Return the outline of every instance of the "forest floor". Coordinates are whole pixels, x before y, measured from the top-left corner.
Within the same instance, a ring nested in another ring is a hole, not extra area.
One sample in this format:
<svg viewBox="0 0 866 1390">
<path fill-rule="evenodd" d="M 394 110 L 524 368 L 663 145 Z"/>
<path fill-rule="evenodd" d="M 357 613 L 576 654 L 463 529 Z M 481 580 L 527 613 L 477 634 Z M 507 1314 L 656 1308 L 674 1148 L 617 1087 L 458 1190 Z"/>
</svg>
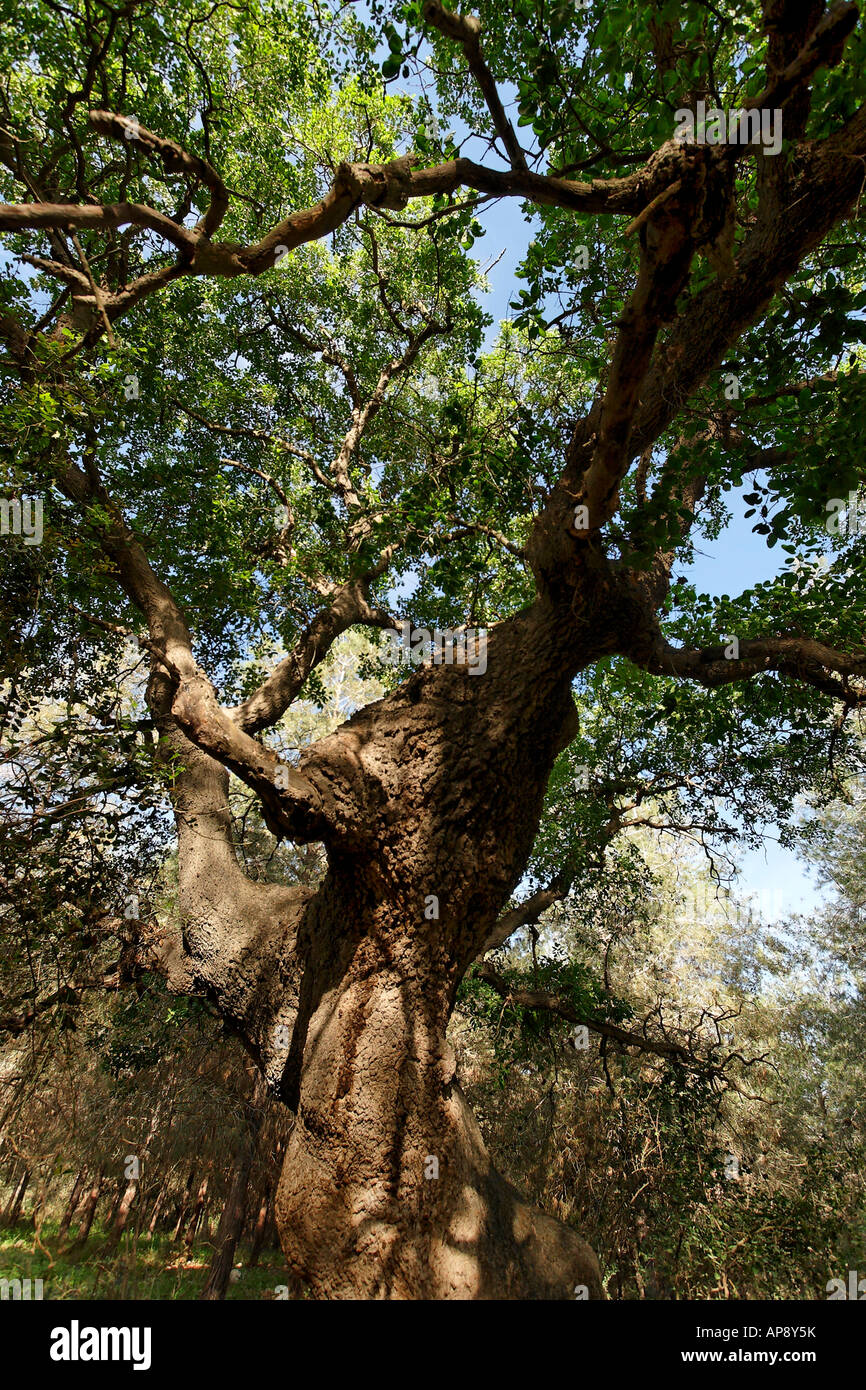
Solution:
<svg viewBox="0 0 866 1390">
<path fill-rule="evenodd" d="M 115 1251 L 107 1250 L 106 1233 L 95 1224 L 85 1245 L 74 1248 L 61 1248 L 56 1233 L 46 1221 L 37 1237 L 32 1225 L 21 1223 L 18 1227 L 0 1231 L 0 1279 L 43 1280 L 42 1297 L 47 1300 L 196 1300 L 202 1290 L 213 1251 L 211 1245 L 197 1242 L 189 1256 L 166 1236 L 124 1235 Z M 285 1298 L 290 1278 L 279 1250 L 262 1250 L 258 1264 L 251 1268 L 246 1264 L 247 1250 L 239 1246 L 234 1267 L 238 1277 L 230 1283 L 226 1296 L 230 1301 Z"/>
</svg>

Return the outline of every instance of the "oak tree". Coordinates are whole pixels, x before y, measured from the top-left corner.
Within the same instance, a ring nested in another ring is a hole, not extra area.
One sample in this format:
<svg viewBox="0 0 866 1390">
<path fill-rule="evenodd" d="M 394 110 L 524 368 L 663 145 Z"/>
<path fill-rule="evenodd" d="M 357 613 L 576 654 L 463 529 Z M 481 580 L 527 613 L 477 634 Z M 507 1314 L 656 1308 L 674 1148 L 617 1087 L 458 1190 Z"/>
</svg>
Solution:
<svg viewBox="0 0 866 1390">
<path fill-rule="evenodd" d="M 115 774 L 120 742 L 128 785 L 171 798 L 177 838 L 178 911 L 160 943 L 140 946 L 177 990 L 205 995 L 240 1034 L 272 1090 L 295 1115 L 275 1205 L 289 1266 L 321 1297 L 552 1298 L 604 1295 L 597 1259 L 574 1229 L 530 1207 L 493 1167 L 460 1087 L 446 1029 L 459 985 L 476 961 L 566 894 L 579 867 L 536 841 L 552 771 L 583 730 L 572 685 L 614 672 L 622 697 L 670 730 L 696 710 L 697 764 L 715 735 L 747 747 L 762 727 L 800 785 L 814 768 L 816 740 L 844 738 L 845 716 L 864 702 L 862 539 L 851 502 L 862 479 L 863 254 L 856 240 L 866 147 L 864 36 L 855 4 L 781 0 L 725 6 L 509 0 L 461 16 L 433 1 L 352 9 L 272 0 L 219 4 L 23 0 L 3 32 L 0 140 L 5 491 L 4 584 L 10 602 L 3 659 L 9 709 L 54 670 L 80 728 L 91 722 L 93 784 Z M 288 745 L 284 721 L 345 632 L 394 633 L 409 618 L 424 661 L 381 670 L 388 692 L 300 749 Z M 715 602 L 674 581 L 700 535 L 716 536 L 748 475 L 756 529 L 795 560 L 772 582 Z M 533 229 L 511 325 L 488 347 L 472 244 L 506 198 L 520 200 Z M 270 882 L 241 862 L 231 796 L 240 783 L 276 840 L 324 848 L 322 881 Z M 776 113 L 783 145 L 674 139 L 678 111 L 705 108 Z M 750 773 L 727 767 L 702 787 L 684 771 L 680 737 L 674 790 L 709 807 Z M 118 717 L 116 691 L 131 643 L 148 666 L 140 705 Z M 516 900 L 534 852 L 550 878 Z M 581 784 L 610 810 L 617 778 Z M 658 744 L 647 796 L 667 794 Z M 436 629 L 458 634 L 456 651 L 428 641 Z M 40 527 L 22 521 L 34 498 L 45 505 Z M 459 637 L 484 628 L 474 661 Z M 756 758 L 766 791 L 773 759 Z"/>
</svg>

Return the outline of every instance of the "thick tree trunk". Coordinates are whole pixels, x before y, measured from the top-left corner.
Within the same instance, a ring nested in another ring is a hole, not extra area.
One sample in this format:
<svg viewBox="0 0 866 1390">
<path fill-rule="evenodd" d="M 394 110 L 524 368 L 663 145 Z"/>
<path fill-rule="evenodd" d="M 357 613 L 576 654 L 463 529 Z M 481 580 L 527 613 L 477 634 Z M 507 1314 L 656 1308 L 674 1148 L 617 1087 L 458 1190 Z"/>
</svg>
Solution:
<svg viewBox="0 0 866 1390">
<path fill-rule="evenodd" d="M 449 1009 L 447 964 L 420 923 L 401 959 L 392 936 L 390 958 L 373 961 L 371 936 L 361 935 L 342 980 L 320 1002 L 309 1025 L 298 1107 L 276 1200 L 276 1213 L 283 1248 L 292 1271 L 309 1281 L 318 1296 L 330 1298 L 565 1298 L 602 1296 L 598 1266 L 588 1246 L 569 1228 L 529 1207 L 491 1165 L 476 1124 L 456 1080 L 454 1058 L 444 1036 Z M 347 917 L 343 901 L 333 927 L 345 936 Z"/>
<path fill-rule="evenodd" d="M 456 666 L 422 667 L 386 699 L 366 708 L 301 759 L 298 778 L 313 777 L 322 807 L 309 838 L 327 821 L 328 875 L 318 892 L 249 883 L 238 866 L 232 838 L 225 771 L 186 741 L 169 718 L 160 724 L 186 771 L 175 783 L 184 939 L 168 953 L 168 976 L 209 994 L 235 1023 L 275 1092 L 296 1114 L 275 1202 L 276 1219 L 289 1268 L 321 1298 L 604 1298 L 596 1257 L 573 1230 L 529 1207 L 492 1166 L 457 1081 L 446 1031 L 459 982 L 486 943 L 529 858 L 553 761 L 577 730 L 570 682 L 593 644 L 603 649 L 598 613 L 611 610 L 600 598 L 570 613 L 543 601 L 491 634 L 483 677 Z"/>
<path fill-rule="evenodd" d="M 368 805 L 359 844 L 332 845 L 328 879 L 307 909 L 298 939 L 304 962 L 298 1017 L 281 1093 L 297 1113 L 275 1202 L 283 1248 L 292 1270 L 310 1282 L 317 1296 L 333 1298 L 603 1298 L 599 1267 L 589 1247 L 570 1228 L 530 1208 L 492 1166 L 458 1083 L 446 1031 L 459 980 L 485 943 L 529 856 L 553 759 L 575 731 L 569 678 L 562 677 L 561 638 L 534 614 L 504 634 L 483 678 L 444 668 L 421 670 L 388 700 L 366 709 L 317 750 L 319 767 L 330 758 L 336 777 L 363 773 Z"/>
</svg>

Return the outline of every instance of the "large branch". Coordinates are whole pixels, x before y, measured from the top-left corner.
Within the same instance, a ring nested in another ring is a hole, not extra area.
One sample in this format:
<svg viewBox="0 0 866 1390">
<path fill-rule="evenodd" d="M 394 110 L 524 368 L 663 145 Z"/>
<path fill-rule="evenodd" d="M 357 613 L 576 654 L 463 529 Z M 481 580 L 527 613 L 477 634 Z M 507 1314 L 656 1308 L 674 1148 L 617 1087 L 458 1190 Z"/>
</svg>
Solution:
<svg viewBox="0 0 866 1390">
<path fill-rule="evenodd" d="M 655 1039 L 623 1029 L 616 1025 L 595 1019 L 580 1012 L 565 1000 L 550 992 L 516 988 L 504 978 L 489 963 L 481 963 L 475 967 L 474 974 L 489 985 L 506 1001 L 520 1007 L 543 1010 L 588 1029 L 625 1047 L 632 1047 L 667 1058 L 687 1063 L 693 1061 L 687 1049 L 676 1043 Z"/>
<path fill-rule="evenodd" d="M 633 460 L 651 448 L 699 388 L 721 364 L 727 351 L 762 314 L 776 293 L 840 219 L 856 206 L 861 193 L 866 152 L 866 110 L 863 106 L 837 134 L 812 144 L 803 144 L 792 153 L 788 203 L 775 218 L 759 218 L 736 259 L 732 275 L 716 278 L 687 304 L 646 365 L 659 326 L 623 325 L 617 340 L 622 385 L 615 397 L 609 389 L 576 427 L 562 475 L 535 524 L 527 549 L 537 576 L 548 586 L 555 574 L 575 565 L 575 540 L 591 539 L 616 508 L 618 483 Z M 853 6 L 837 5 L 817 38 L 813 35 L 800 58 L 767 86 L 770 97 L 788 102 L 820 63 L 835 61 L 852 23 Z M 661 191 L 636 221 L 643 227 L 676 206 L 687 165 L 669 166 Z M 705 176 L 724 190 L 723 176 L 728 157 L 723 147 L 688 146 L 704 152 Z M 575 504 L 589 508 L 589 530 L 574 527 Z M 692 227 L 693 236 L 705 245 L 720 227 Z M 637 349 L 633 364 L 626 349 L 631 340 Z M 599 437 L 606 407 L 606 440 Z M 639 369 L 645 369 L 635 390 Z"/>
<path fill-rule="evenodd" d="M 490 169 L 461 157 L 421 170 L 414 155 L 379 164 L 341 162 L 326 196 L 316 205 L 290 214 L 253 245 L 211 240 L 225 213 L 229 194 L 214 167 L 176 144 L 116 113 L 94 110 L 89 115 L 95 130 L 107 139 L 120 140 L 161 161 L 167 171 L 192 177 L 209 189 L 211 200 L 208 209 L 193 230 L 152 207 L 139 203 L 60 202 L 42 198 L 37 202 L 0 205 L 0 232 L 46 231 L 52 237 L 73 229 L 112 230 L 130 226 L 153 232 L 178 250 L 178 260 L 113 291 L 99 290 L 108 320 L 113 321 L 148 293 L 180 275 L 257 276 L 272 269 L 288 250 L 332 233 L 361 205 L 378 209 L 404 209 L 412 199 L 452 193 L 462 186 L 493 197 L 520 197 L 538 204 L 597 214 L 637 213 L 674 179 L 679 152 L 667 146 L 629 176 L 583 182 L 532 172 L 519 164 L 508 171 Z M 59 260 L 56 251 L 53 261 L 44 265 L 47 272 L 68 279 L 70 267 Z"/>
<path fill-rule="evenodd" d="M 256 276 L 272 268 L 287 250 L 335 231 L 357 207 L 367 204 L 377 209 L 404 208 L 411 199 L 446 193 L 464 186 L 493 197 L 518 196 L 538 204 L 558 206 L 580 212 L 639 214 L 635 227 L 679 191 L 683 151 L 673 141 L 651 156 L 645 165 L 627 177 L 582 182 L 528 171 L 481 53 L 477 22 L 448 12 L 433 0 L 427 7 L 430 21 L 461 44 L 513 161 L 510 171 L 492 170 L 461 158 L 426 169 L 416 169 L 411 155 L 384 164 L 344 163 L 338 167 L 331 189 L 316 206 L 293 213 L 253 245 L 214 242 L 211 237 L 225 215 L 230 195 L 214 166 L 175 143 L 116 113 L 93 109 L 89 116 L 94 129 L 106 138 L 130 144 L 161 163 L 166 171 L 191 177 L 209 190 L 210 204 L 194 230 L 156 210 L 140 203 L 53 202 L 40 196 L 38 202 L 0 206 L 0 231 L 44 230 L 54 237 L 55 258 L 43 268 L 69 281 L 68 258 L 58 259 L 64 230 L 134 226 L 153 232 L 177 248 L 179 260 L 111 292 L 78 284 L 80 302 L 93 303 L 94 321 L 87 340 L 100 336 L 100 318 L 108 325 L 142 298 L 180 275 Z M 856 6 L 847 3 L 835 6 L 816 27 L 794 61 L 772 77 L 757 104 L 790 103 L 821 63 L 835 62 L 857 16 Z M 620 455 L 630 412 L 609 412 L 587 490 L 603 500 L 613 497 L 619 462 L 612 462 L 612 454 Z M 716 165 L 748 153 L 747 146 L 712 151 Z"/>
<path fill-rule="evenodd" d="M 658 638 L 653 649 L 648 651 L 640 643 L 626 653 L 636 664 L 653 673 L 691 679 L 708 688 L 714 688 L 773 671 L 802 681 L 852 706 L 866 705 L 866 684 L 850 685 L 851 680 L 866 682 L 866 647 L 855 654 L 845 653 L 815 639 L 797 636 L 744 639 L 738 643 L 738 657 L 725 658 L 725 644 L 703 649 L 676 648 Z"/>
<path fill-rule="evenodd" d="M 857 112 L 840 132 L 813 146 L 804 146 L 797 160 L 797 175 L 790 205 L 772 223 L 760 222 L 745 242 L 736 262 L 736 274 L 728 280 L 717 279 L 694 297 L 673 328 L 649 373 L 636 416 L 631 441 L 633 458 L 654 443 L 723 359 L 725 353 L 760 316 L 777 292 L 835 225 L 855 208 L 862 189 L 864 159 L 866 155 L 866 105 Z"/>
<path fill-rule="evenodd" d="M 281 661 L 269 677 L 239 706 L 227 712 L 241 730 L 254 733 L 272 725 L 282 716 L 296 697 L 310 674 L 323 660 L 336 638 L 356 624 L 382 628 L 395 626 L 388 612 L 370 606 L 365 579 L 357 579 L 340 586 L 335 592 L 331 603 L 315 615 L 288 656 Z"/>
<path fill-rule="evenodd" d="M 96 204 L 62 203 L 9 204 L 0 206 L 0 231 L 16 231 L 45 229 L 96 228 L 116 229 L 128 225 L 138 226 L 157 233 L 191 255 L 198 245 L 195 235 L 163 213 L 142 204 L 124 202 L 104 205 Z"/>
<path fill-rule="evenodd" d="M 259 274 L 273 267 L 278 246 L 291 247 L 323 237 L 340 226 L 357 206 L 402 210 L 413 199 L 451 193 L 463 185 L 494 197 L 516 197 L 589 214 L 637 214 L 646 202 L 644 187 L 650 172 L 655 182 L 661 177 L 657 160 L 627 176 L 583 182 L 521 170 L 493 170 L 461 157 L 424 169 L 413 168 L 414 157 L 406 156 L 384 164 L 340 163 L 330 190 L 320 203 L 289 215 L 258 242 L 246 247 L 233 243 L 210 243 L 209 254 L 204 248 L 207 239 L 188 230 L 152 208 L 133 203 L 99 205 L 75 203 L 8 204 L 0 206 L 0 230 L 15 231 L 49 227 L 138 225 L 167 234 L 170 228 L 186 248 L 197 247 L 210 264 L 192 267 L 199 273 L 228 275 Z M 140 129 L 153 140 L 160 138 Z"/>
<path fill-rule="evenodd" d="M 569 884 L 556 880 L 547 887 L 538 890 L 522 903 L 504 913 L 498 920 L 479 953 L 479 957 L 505 944 L 515 932 L 525 927 L 534 925 L 546 910 L 566 897 Z"/>
<path fill-rule="evenodd" d="M 202 184 L 210 191 L 211 199 L 208 208 L 196 227 L 196 231 L 205 237 L 211 238 L 222 221 L 229 207 L 229 193 L 218 173 L 208 161 L 192 155 L 175 142 L 159 136 L 140 126 L 138 122 L 106 111 L 93 110 L 89 114 L 90 123 L 97 132 L 107 138 L 124 141 L 132 146 L 160 159 L 166 172 L 170 174 L 188 174 Z"/>
<path fill-rule="evenodd" d="M 526 158 L 506 113 L 494 81 L 483 55 L 480 41 L 481 23 L 475 16 L 463 16 L 447 10 L 436 0 L 426 0 L 423 9 L 423 17 L 444 35 L 455 40 L 461 45 L 469 68 L 480 88 L 498 134 L 502 140 L 513 168 L 526 170 Z"/>
<path fill-rule="evenodd" d="M 767 36 L 767 77 L 770 82 L 775 74 L 784 71 L 803 49 L 810 35 L 823 17 L 824 0 L 762 0 L 762 8 Z M 758 158 L 757 167 L 758 215 L 763 218 L 776 216 L 786 197 L 788 178 L 787 159 Z M 786 139 L 797 141 L 803 138 L 812 102 L 812 91 L 806 83 L 786 105 L 784 125 Z"/>
<path fill-rule="evenodd" d="M 91 461 L 85 472 L 69 461 L 58 480 L 65 494 L 84 508 L 98 500 L 102 514 L 98 538 L 131 602 L 145 615 L 150 636 L 140 642 L 154 657 L 146 696 L 160 733 L 159 758 L 169 786 L 178 832 L 179 922 L 167 921 L 161 940 L 152 944 L 146 965 L 161 970 L 176 993 L 205 993 L 234 1024 L 275 1090 L 279 1092 L 289 1057 L 281 1034 L 292 1027 L 297 1010 L 300 968 L 294 947 L 312 892 L 309 888 L 252 882 L 238 862 L 230 805 L 228 768 L 234 771 L 259 794 L 265 820 L 276 835 L 289 834 L 303 840 L 319 839 L 326 826 L 322 803 L 327 799 L 314 784 L 242 731 L 218 703 L 212 686 L 193 660 L 190 630 L 172 594 L 154 573 L 144 551 L 107 494 Z M 11 1026 L 32 1022 L 13 1017 Z"/>
<path fill-rule="evenodd" d="M 691 226 L 696 218 L 695 201 L 707 178 L 706 169 L 696 162 L 688 171 L 684 166 L 678 193 L 647 219 L 642 235 L 640 266 L 637 284 L 619 323 L 606 389 L 600 408 L 593 449 L 575 503 L 586 508 L 584 516 L 575 522 L 575 534 L 584 536 L 603 527 L 617 508 L 619 485 L 628 469 L 632 456 L 629 446 L 632 424 L 661 325 L 673 317 L 674 306 L 687 281 L 697 241 Z"/>
<path fill-rule="evenodd" d="M 154 573 L 146 553 L 91 469 L 91 476 L 69 462 L 59 481 L 66 494 L 84 508 L 97 501 L 112 520 L 99 531 L 100 547 L 113 562 L 122 588 L 148 621 L 149 639 L 142 643 L 171 678 L 173 694 L 169 713 L 190 742 L 242 779 L 259 796 L 265 820 L 275 834 L 303 841 L 321 839 L 328 823 L 325 813 L 327 794 L 244 731 L 219 704 L 211 682 L 193 659 L 191 632 L 180 609 L 166 585 Z"/>
<path fill-rule="evenodd" d="M 229 801 L 229 780 L 226 768 L 188 741 L 172 712 L 174 693 L 171 681 L 158 667 L 152 674 L 147 693 L 161 732 L 160 758 L 168 774 L 178 833 L 178 921 L 169 919 L 153 949 L 154 967 L 163 973 L 174 993 L 207 995 L 234 1024 L 274 1090 L 278 1093 L 289 1057 L 278 1029 L 292 1030 L 297 1012 L 301 967 L 296 948 L 301 922 L 314 891 L 305 887 L 253 882 L 244 872 L 238 860 Z"/>
<path fill-rule="evenodd" d="M 752 110 L 779 108 L 787 111 L 793 98 L 806 91 L 809 81 L 822 66 L 834 66 L 840 59 L 846 41 L 857 24 L 859 10 L 853 0 L 841 0 L 826 11 L 806 38 L 799 50 L 781 70 L 772 72 L 763 91 L 745 109 Z M 800 133 L 801 121 L 797 112 L 796 129 L 789 132 L 789 136 Z M 732 146 L 725 151 L 728 157 L 735 153 Z M 772 55 L 778 59 L 778 51 Z"/>
</svg>

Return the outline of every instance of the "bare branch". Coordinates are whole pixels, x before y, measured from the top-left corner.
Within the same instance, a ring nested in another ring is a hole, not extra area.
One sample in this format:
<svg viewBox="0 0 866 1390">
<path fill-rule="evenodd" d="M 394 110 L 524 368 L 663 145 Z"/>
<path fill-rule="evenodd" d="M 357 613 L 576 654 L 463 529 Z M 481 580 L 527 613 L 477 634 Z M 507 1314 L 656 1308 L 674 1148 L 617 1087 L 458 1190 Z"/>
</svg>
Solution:
<svg viewBox="0 0 866 1390">
<path fill-rule="evenodd" d="M 652 653 L 630 650 L 625 653 L 641 667 L 656 674 L 665 674 L 693 680 L 710 689 L 772 671 L 803 681 L 853 707 L 866 704 L 866 685 L 850 685 L 851 680 L 863 681 L 866 677 L 866 648 L 849 655 L 815 639 L 799 636 L 742 639 L 737 657 L 725 658 L 725 644 L 705 649 L 688 649 L 676 648 L 659 639 Z"/>
<path fill-rule="evenodd" d="M 503 914 L 498 920 L 479 954 L 479 958 L 503 945 L 521 928 L 534 925 L 545 911 L 556 903 L 563 900 L 567 892 L 567 885 L 563 885 L 558 880 L 553 882 L 546 888 L 539 890 L 523 903 Z"/>
<path fill-rule="evenodd" d="M 210 431 L 238 438 L 246 438 L 272 444 L 308 465 L 319 483 L 332 492 L 337 492 L 336 485 L 321 470 L 315 458 L 310 452 L 291 443 L 281 437 L 254 427 L 228 426 L 211 421 L 190 407 L 176 401 L 178 408 L 184 413 Z"/>
<path fill-rule="evenodd" d="M 691 1065 L 694 1060 L 686 1049 L 677 1043 L 655 1039 L 623 1029 L 611 1023 L 595 1020 L 580 1013 L 571 1004 L 552 993 L 538 990 L 516 989 L 487 962 L 474 966 L 475 975 L 489 985 L 507 1001 L 520 1007 L 543 1010 L 554 1014 L 575 1024 L 584 1026 L 603 1037 L 627 1047 L 635 1047 L 642 1051 Z"/>
<path fill-rule="evenodd" d="M 338 636 L 353 626 L 359 624 L 381 628 L 395 626 L 394 620 L 387 612 L 370 606 L 366 596 L 366 581 L 359 578 L 336 589 L 331 603 L 317 614 L 303 633 L 292 652 L 277 666 L 273 672 L 243 704 L 227 712 L 240 729 L 255 732 L 274 724 L 285 712 L 300 691 L 309 675 L 321 662 Z"/>
<path fill-rule="evenodd" d="M 174 141 L 158 136 L 135 121 L 107 111 L 91 110 L 89 114 L 90 123 L 98 133 L 109 139 L 125 141 L 130 146 L 144 151 L 148 156 L 158 156 L 168 174 L 187 174 L 206 186 L 211 194 L 211 203 L 196 227 L 196 232 L 210 239 L 221 223 L 229 207 L 229 193 L 218 173 L 209 162 L 190 154 Z"/>
<path fill-rule="evenodd" d="M 457 41 L 462 47 L 469 69 L 479 85 L 497 132 L 502 140 L 513 168 L 526 171 L 526 158 L 503 106 L 494 80 L 483 56 L 480 39 L 481 23 L 475 16 L 462 16 L 447 10 L 435 0 L 427 0 L 422 9 L 424 18 L 444 35 Z"/>
</svg>

